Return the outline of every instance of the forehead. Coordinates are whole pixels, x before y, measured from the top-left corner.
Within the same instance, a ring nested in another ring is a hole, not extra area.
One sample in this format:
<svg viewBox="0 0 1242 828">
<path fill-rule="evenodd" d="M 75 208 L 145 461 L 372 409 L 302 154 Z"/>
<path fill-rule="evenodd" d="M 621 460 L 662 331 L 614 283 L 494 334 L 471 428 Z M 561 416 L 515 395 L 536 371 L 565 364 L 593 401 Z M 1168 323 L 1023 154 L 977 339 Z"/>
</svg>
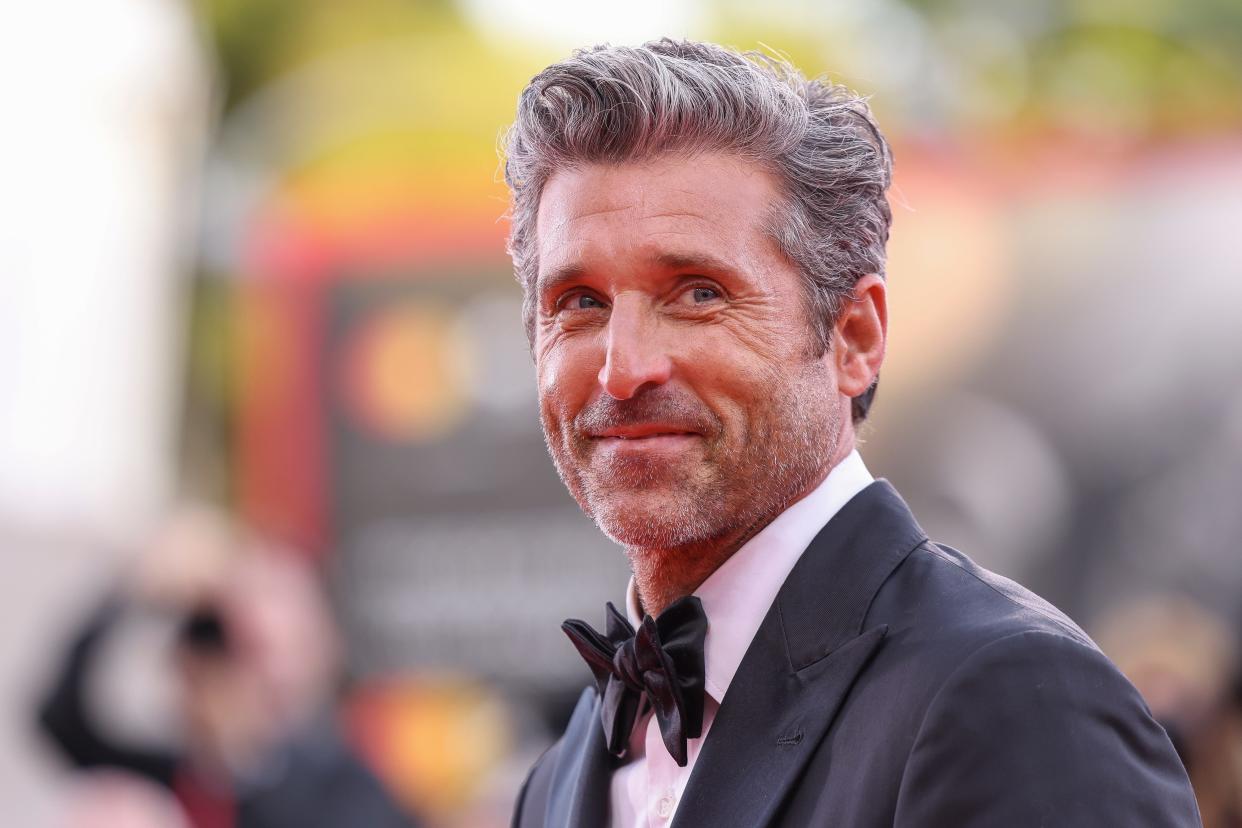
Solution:
<svg viewBox="0 0 1242 828">
<path fill-rule="evenodd" d="M 641 163 L 593 164 L 556 172 L 545 185 L 536 222 L 541 274 L 599 256 L 616 257 L 644 254 L 652 259 L 678 254 L 712 253 L 716 258 L 743 260 L 773 246 L 763 225 L 780 194 L 774 177 L 759 165 L 726 155 L 713 154 L 690 157 L 667 157 Z"/>
</svg>

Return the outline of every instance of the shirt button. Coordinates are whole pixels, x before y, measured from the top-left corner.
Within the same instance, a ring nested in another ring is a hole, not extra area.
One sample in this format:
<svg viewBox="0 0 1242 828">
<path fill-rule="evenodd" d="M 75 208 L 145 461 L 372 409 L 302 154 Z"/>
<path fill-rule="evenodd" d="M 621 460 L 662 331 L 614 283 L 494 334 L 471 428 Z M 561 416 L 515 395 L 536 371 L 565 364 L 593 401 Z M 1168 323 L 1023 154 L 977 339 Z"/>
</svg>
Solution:
<svg viewBox="0 0 1242 828">
<path fill-rule="evenodd" d="M 662 819 L 666 819 L 673 813 L 674 799 L 672 793 L 666 793 L 661 797 L 657 803 L 657 814 Z"/>
</svg>

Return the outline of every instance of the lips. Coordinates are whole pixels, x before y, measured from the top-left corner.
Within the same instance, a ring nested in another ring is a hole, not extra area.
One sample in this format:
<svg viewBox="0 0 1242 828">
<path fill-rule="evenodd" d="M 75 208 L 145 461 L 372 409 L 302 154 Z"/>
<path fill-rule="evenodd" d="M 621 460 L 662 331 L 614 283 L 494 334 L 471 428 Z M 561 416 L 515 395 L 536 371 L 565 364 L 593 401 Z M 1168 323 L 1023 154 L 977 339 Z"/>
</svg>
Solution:
<svg viewBox="0 0 1242 828">
<path fill-rule="evenodd" d="M 573 419 L 573 431 L 578 439 L 615 450 L 621 447 L 642 448 L 652 451 L 661 446 L 671 449 L 678 447 L 685 448 L 704 440 L 711 440 L 723 430 L 720 421 L 703 403 L 687 391 L 665 384 L 648 390 L 630 399 L 618 400 L 602 394 L 585 406 Z"/>
<path fill-rule="evenodd" d="M 589 435 L 592 439 L 613 440 L 639 440 L 660 437 L 671 437 L 698 436 L 698 432 L 673 424 L 649 423 L 610 428 Z"/>
</svg>

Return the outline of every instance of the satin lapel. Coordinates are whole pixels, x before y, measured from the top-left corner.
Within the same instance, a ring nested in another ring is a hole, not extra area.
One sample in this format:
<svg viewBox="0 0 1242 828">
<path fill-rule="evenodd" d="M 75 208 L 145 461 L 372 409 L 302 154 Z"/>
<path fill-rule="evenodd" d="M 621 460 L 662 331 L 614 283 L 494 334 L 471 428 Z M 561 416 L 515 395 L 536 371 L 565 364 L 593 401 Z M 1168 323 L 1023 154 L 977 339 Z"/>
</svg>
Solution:
<svg viewBox="0 0 1242 828">
<path fill-rule="evenodd" d="M 607 749 L 599 715 L 600 700 L 593 690 L 583 696 L 561 743 L 569 751 L 559 758 L 549 802 L 545 823 L 546 828 L 587 828 L 607 825 L 609 818 L 609 786 L 615 761 Z"/>
<path fill-rule="evenodd" d="M 859 674 L 882 643 L 887 627 L 863 628 L 867 610 L 878 589 L 905 557 L 926 538 L 899 496 L 886 481 L 877 481 L 845 505 L 813 541 L 790 574 L 745 655 L 717 713 L 676 813 L 672 828 L 691 828 L 704 825 L 735 825 L 757 828 L 769 824 L 827 731 Z"/>
<path fill-rule="evenodd" d="M 817 664 L 814 676 L 808 679 L 782 668 L 778 681 L 731 686 L 709 734 L 677 812 L 673 826 L 734 825 L 758 828 L 768 824 L 792 784 L 823 736 L 852 683 L 882 639 L 887 628 L 878 627 L 854 639 Z"/>
</svg>

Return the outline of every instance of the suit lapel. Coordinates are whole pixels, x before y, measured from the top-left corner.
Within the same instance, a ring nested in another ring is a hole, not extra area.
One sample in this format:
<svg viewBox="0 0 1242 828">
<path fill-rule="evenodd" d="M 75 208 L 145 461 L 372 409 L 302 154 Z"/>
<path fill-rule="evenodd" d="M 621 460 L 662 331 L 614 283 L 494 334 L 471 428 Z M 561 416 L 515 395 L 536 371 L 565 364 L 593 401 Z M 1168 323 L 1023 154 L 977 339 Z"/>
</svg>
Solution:
<svg viewBox="0 0 1242 828">
<path fill-rule="evenodd" d="M 607 825 L 609 818 L 609 785 L 615 761 L 607 749 L 599 714 L 600 700 L 595 690 L 584 693 L 570 721 L 561 745 L 570 751 L 559 757 L 554 775 L 545 822 L 546 828 L 575 828 Z"/>
<path fill-rule="evenodd" d="M 677 812 L 674 827 L 708 825 L 764 826 L 769 823 L 787 792 L 823 736 L 852 683 L 886 633 L 881 626 L 859 636 L 820 661 L 811 678 L 790 673 L 785 665 L 767 681 L 741 683 L 735 678 L 713 724 Z"/>
<path fill-rule="evenodd" d="M 676 813 L 674 828 L 708 825 L 766 826 L 772 820 L 801 771 L 825 735 L 854 682 L 884 639 L 886 626 L 863 629 L 866 613 L 879 587 L 914 548 L 927 539 L 900 497 L 887 482 L 878 480 L 846 504 L 812 542 L 787 579 L 745 655 L 717 713 Z"/>
</svg>

